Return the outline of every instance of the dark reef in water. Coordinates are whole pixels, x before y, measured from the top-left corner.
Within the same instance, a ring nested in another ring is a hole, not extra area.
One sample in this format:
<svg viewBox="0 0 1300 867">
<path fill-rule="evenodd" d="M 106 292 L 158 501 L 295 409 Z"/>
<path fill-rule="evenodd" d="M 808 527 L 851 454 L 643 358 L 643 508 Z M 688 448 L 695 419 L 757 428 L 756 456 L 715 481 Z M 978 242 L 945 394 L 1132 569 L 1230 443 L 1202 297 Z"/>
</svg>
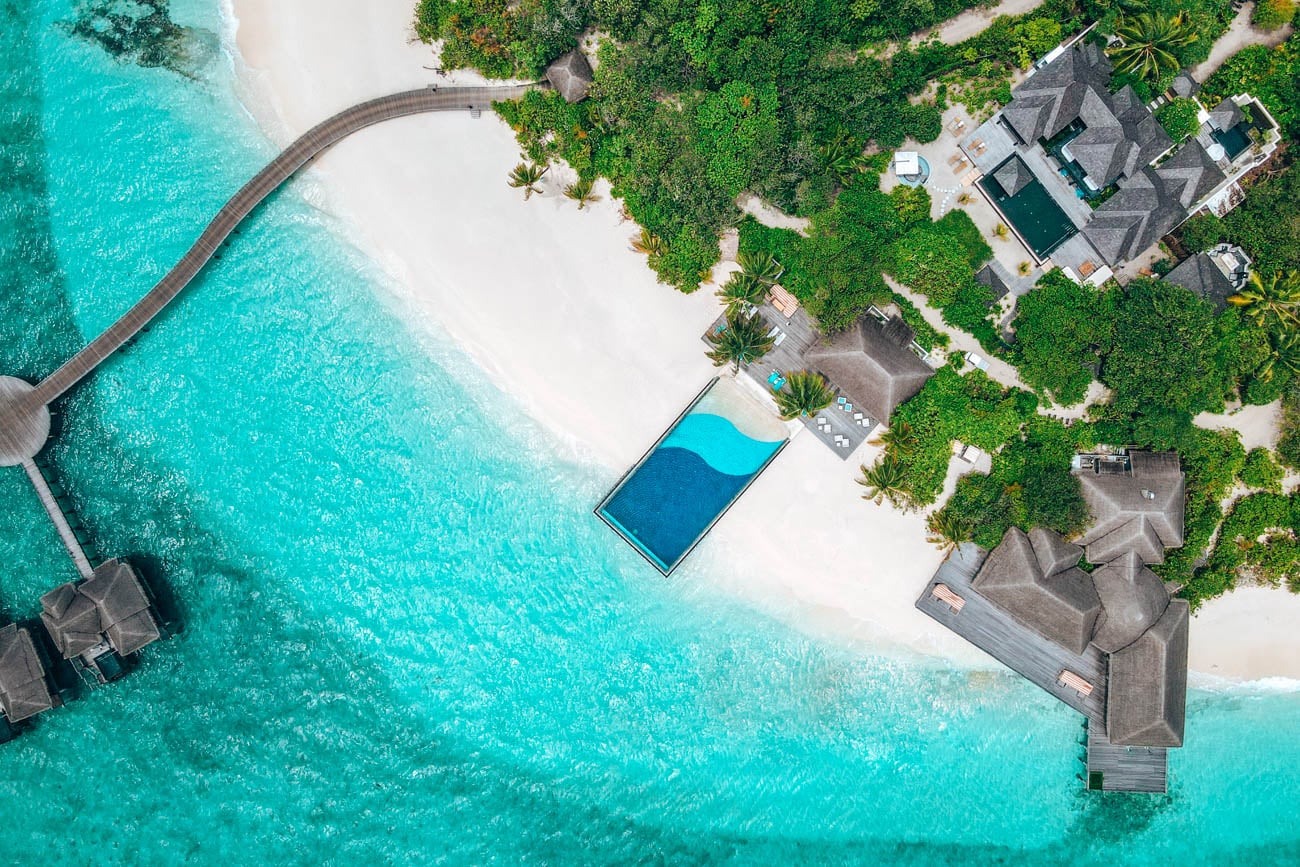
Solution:
<svg viewBox="0 0 1300 867">
<path fill-rule="evenodd" d="M 62 23 L 62 27 L 71 35 L 98 46 L 118 60 L 149 68 L 164 68 L 188 77 L 194 77 L 210 52 L 209 40 L 201 39 L 199 31 L 176 24 L 169 16 L 169 0 L 82 0 L 76 6 L 76 19 Z"/>
</svg>

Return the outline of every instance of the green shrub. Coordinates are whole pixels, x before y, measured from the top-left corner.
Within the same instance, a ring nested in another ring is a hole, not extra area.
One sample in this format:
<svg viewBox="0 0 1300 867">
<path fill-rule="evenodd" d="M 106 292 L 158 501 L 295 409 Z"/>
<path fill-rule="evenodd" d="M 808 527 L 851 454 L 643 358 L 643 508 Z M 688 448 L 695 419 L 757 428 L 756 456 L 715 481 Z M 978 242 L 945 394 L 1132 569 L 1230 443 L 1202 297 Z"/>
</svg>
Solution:
<svg viewBox="0 0 1300 867">
<path fill-rule="evenodd" d="M 1198 116 L 1201 107 L 1194 99 L 1178 97 L 1160 106 L 1155 113 L 1156 118 L 1173 141 L 1177 142 L 1196 134 L 1200 128 Z"/>
<path fill-rule="evenodd" d="M 1277 493 L 1281 490 L 1280 483 L 1285 473 L 1274 459 L 1270 449 L 1259 447 L 1248 452 L 1240 474 L 1240 481 L 1249 487 Z"/>
<path fill-rule="evenodd" d="M 1225 230 L 1221 219 L 1216 215 L 1209 213 L 1202 213 L 1194 216 L 1187 220 L 1178 231 L 1183 243 L 1191 253 L 1208 251 L 1225 239 Z"/>
<path fill-rule="evenodd" d="M 1110 348 L 1113 337 L 1115 317 L 1115 293 L 1077 284 L 1058 269 L 1040 277 L 1034 290 L 1018 300 L 1015 324 L 1017 335 L 1015 359 L 1025 382 L 1066 407 L 1083 400 L 1094 377 L 1093 371 Z"/>
<path fill-rule="evenodd" d="M 1275 30 L 1292 22 L 1296 11 L 1295 0 L 1259 0 L 1251 15 L 1251 23 L 1260 29 L 1269 30 Z"/>
</svg>

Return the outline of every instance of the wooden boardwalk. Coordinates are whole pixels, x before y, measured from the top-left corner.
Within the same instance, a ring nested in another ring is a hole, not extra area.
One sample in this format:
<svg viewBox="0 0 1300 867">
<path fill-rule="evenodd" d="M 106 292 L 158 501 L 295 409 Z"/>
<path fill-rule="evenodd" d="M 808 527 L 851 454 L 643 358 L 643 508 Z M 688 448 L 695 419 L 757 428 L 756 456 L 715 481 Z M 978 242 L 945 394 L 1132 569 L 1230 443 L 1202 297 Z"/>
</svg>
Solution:
<svg viewBox="0 0 1300 867">
<path fill-rule="evenodd" d="M 1167 749 L 1157 747 L 1127 747 L 1110 744 L 1103 718 L 1093 718 L 1088 720 L 1088 737 L 1086 767 L 1088 789 L 1148 793 L 1164 793 L 1167 789 Z"/>
<path fill-rule="evenodd" d="M 315 157 L 343 139 L 363 129 L 385 121 L 428 112 L 490 110 L 493 101 L 516 99 L 539 84 L 508 87 L 474 87 L 428 88 L 382 97 L 344 110 L 308 131 L 283 151 L 229 200 L 173 269 L 129 311 L 50 376 L 37 385 L 29 399 L 47 405 L 72 387 L 134 336 L 166 307 L 200 272 L 239 224 L 261 203 Z"/>
<path fill-rule="evenodd" d="M 1088 718 L 1087 787 L 1106 791 L 1165 792 L 1167 751 L 1160 748 L 1131 748 L 1109 744 L 1105 726 L 1105 700 L 1107 685 L 1107 664 L 1104 655 L 1091 644 L 1083 655 L 1076 655 L 1023 625 L 976 592 L 970 585 L 988 553 L 972 543 L 964 543 L 950 554 L 918 599 L 915 607 Z M 1093 690 L 1086 696 L 1057 682 L 1062 670 L 1074 672 L 1092 684 Z M 944 584 L 965 602 L 955 613 L 950 605 L 935 598 L 932 593 L 935 584 Z"/>
<path fill-rule="evenodd" d="M 1023 625 L 973 590 L 971 582 L 988 553 L 970 543 L 965 543 L 955 550 L 941 566 L 916 603 L 916 607 L 1047 692 L 1090 718 L 1104 715 L 1104 697 L 1106 689 L 1106 667 L 1102 654 L 1091 644 L 1082 656 L 1074 654 Z M 1091 694 L 1084 696 L 1071 688 L 1061 686 L 1056 680 L 1063 669 L 1075 672 L 1094 685 Z M 931 592 L 936 583 L 943 583 L 966 601 L 960 612 L 954 613 L 948 605 L 933 598 Z"/>
<path fill-rule="evenodd" d="M 82 577 L 88 579 L 93 573 L 93 569 L 68 520 L 41 471 L 34 461 L 29 459 L 23 462 L 23 466 L 47 514 L 54 525 L 64 545 Z"/>
</svg>

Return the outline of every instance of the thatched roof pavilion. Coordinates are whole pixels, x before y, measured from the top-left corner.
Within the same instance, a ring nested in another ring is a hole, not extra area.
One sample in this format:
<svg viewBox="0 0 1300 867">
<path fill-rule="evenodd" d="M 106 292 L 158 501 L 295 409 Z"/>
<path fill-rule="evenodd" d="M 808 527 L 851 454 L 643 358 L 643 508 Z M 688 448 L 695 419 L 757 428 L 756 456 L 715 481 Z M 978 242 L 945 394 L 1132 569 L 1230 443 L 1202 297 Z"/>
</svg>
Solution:
<svg viewBox="0 0 1300 867">
<path fill-rule="evenodd" d="M 1132 643 L 1157 622 L 1170 604 L 1170 596 L 1161 579 L 1145 566 L 1136 551 L 1129 551 L 1098 569 L 1090 576 L 1103 610 L 1092 641 L 1098 648 L 1108 653 L 1116 653 Z"/>
<path fill-rule="evenodd" d="M 887 424 L 894 408 L 919 392 L 934 371 L 909 347 L 915 335 L 904 322 L 896 318 L 883 325 L 871 317 L 862 317 L 855 326 L 836 336 L 828 343 L 816 343 L 805 352 L 804 359 L 808 366 L 819 372 L 856 406 L 861 406 L 873 419 Z"/>
<path fill-rule="evenodd" d="M 586 98 L 594 77 L 591 66 L 580 50 L 574 49 L 551 63 L 546 70 L 546 78 L 568 103 L 574 103 Z"/>
<path fill-rule="evenodd" d="M 1077 566 L 1083 552 L 1079 546 L 1068 543 L 1057 534 L 1043 528 L 1036 528 L 1027 535 L 1015 526 L 1007 530 L 1000 545 L 991 552 L 971 584 L 984 596 L 1024 625 L 1077 654 L 1083 653 L 1093 635 L 1094 625 L 1103 609 L 1089 576 Z"/>
<path fill-rule="evenodd" d="M 0 628 L 0 708 L 10 723 L 17 723 L 52 708 L 54 701 L 46 677 L 46 673 L 29 630 L 11 624 Z"/>
<path fill-rule="evenodd" d="M 1176 453 L 1130 451 L 1126 463 L 1099 463 L 1079 474 L 1082 495 L 1093 513 L 1094 522 L 1081 539 L 1089 562 L 1097 564 L 1106 563 L 1127 551 L 1136 551 L 1145 564 L 1163 563 L 1165 548 L 1180 548 L 1184 541 L 1184 515 L 1185 479 Z"/>
<path fill-rule="evenodd" d="M 42 597 L 42 619 L 56 646 L 65 659 L 73 659 L 105 641 L 120 655 L 125 657 L 161 638 L 161 632 L 142 582 L 126 561 L 110 560 L 96 568 L 92 577 L 82 582 L 61 585 Z"/>
<path fill-rule="evenodd" d="M 1107 730 L 1110 741 L 1116 745 L 1159 747 L 1180 747 L 1183 742 L 1186 698 L 1189 608 L 1186 600 L 1176 599 L 1171 602 L 1156 623 L 1128 647 L 1110 656 L 1107 701 Z"/>
</svg>

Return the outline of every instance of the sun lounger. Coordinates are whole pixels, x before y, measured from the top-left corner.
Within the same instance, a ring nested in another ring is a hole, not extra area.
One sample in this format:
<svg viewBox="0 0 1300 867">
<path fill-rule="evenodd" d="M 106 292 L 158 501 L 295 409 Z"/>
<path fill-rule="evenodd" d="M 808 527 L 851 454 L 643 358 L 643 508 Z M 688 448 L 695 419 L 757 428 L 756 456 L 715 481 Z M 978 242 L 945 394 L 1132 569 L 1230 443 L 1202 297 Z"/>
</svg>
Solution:
<svg viewBox="0 0 1300 867">
<path fill-rule="evenodd" d="M 781 331 L 780 327 L 774 325 L 767 334 L 766 336 L 770 338 L 776 337 Z"/>
<path fill-rule="evenodd" d="M 955 153 L 947 159 L 950 166 L 956 167 L 966 159 L 961 153 Z"/>
<path fill-rule="evenodd" d="M 1093 690 L 1093 685 L 1081 676 L 1069 670 L 1062 670 L 1058 676 L 1057 682 L 1061 686 L 1075 690 L 1081 696 L 1089 696 Z"/>
<path fill-rule="evenodd" d="M 774 340 L 773 347 L 780 346 L 788 335 L 784 332 L 780 332 Z"/>
<path fill-rule="evenodd" d="M 948 605 L 951 611 L 955 614 L 960 612 L 965 604 L 965 600 L 960 596 L 955 593 L 946 585 L 941 583 L 936 583 L 932 589 L 931 594 L 933 598 Z"/>
</svg>

